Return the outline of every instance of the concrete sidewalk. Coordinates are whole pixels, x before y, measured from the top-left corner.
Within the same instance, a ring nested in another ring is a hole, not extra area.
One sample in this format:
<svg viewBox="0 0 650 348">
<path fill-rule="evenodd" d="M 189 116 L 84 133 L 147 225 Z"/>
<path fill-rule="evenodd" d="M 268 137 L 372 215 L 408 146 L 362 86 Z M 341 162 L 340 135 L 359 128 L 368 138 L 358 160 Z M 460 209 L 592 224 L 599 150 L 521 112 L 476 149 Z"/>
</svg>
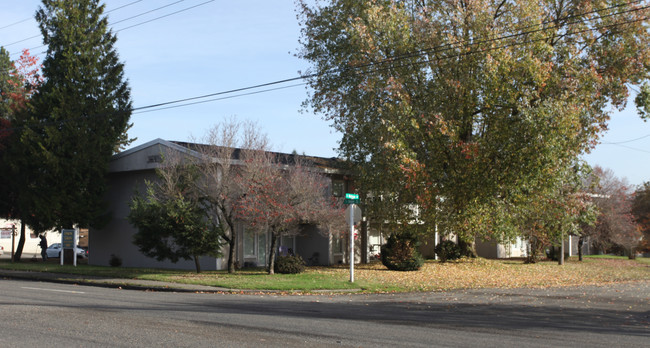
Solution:
<svg viewBox="0 0 650 348">
<path fill-rule="evenodd" d="M 9 279 L 18 279 L 68 284 L 72 284 L 133 290 L 150 291 L 208 293 L 233 293 L 256 294 L 265 293 L 269 294 L 280 293 L 294 293 L 299 294 L 305 292 L 298 290 L 289 291 L 275 290 L 245 289 L 237 289 L 200 285 L 158 281 L 120 278 L 111 278 L 70 274 L 43 272 L 24 271 L 0 269 L 0 279 L 4 278 Z M 340 290 L 330 289 L 328 290 L 313 290 L 308 293 L 353 293 L 360 292 L 362 289 L 342 289 Z"/>
<path fill-rule="evenodd" d="M 0 269 L 0 278 L 19 279 L 70 284 L 74 284 L 114 288 L 153 291 L 184 292 L 207 292 L 211 293 L 228 292 L 246 293 L 247 292 L 271 292 L 273 291 L 255 290 L 248 290 L 232 289 L 200 285 L 145 280 L 112 278 L 56 273 L 23 271 Z"/>
</svg>

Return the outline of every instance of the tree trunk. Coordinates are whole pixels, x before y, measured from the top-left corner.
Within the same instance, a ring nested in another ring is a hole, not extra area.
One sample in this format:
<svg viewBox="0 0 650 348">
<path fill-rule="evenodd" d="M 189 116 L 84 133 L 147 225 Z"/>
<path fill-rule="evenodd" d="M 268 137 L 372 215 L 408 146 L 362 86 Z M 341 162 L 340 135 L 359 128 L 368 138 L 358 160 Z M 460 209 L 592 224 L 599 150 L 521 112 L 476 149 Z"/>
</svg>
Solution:
<svg viewBox="0 0 650 348">
<path fill-rule="evenodd" d="M 558 257 L 558 264 L 560 265 L 564 265 L 564 235 L 563 233 L 560 242 L 560 253 Z"/>
<path fill-rule="evenodd" d="M 469 241 L 462 239 L 459 236 L 458 241 L 458 245 L 461 251 L 461 255 L 464 256 L 472 258 L 476 258 L 478 256 L 476 250 L 475 245 L 475 241 L 473 240 Z"/>
<path fill-rule="evenodd" d="M 230 235 L 229 238 L 225 238 L 229 244 L 228 261 L 228 273 L 235 273 L 236 269 L 235 264 L 236 260 L 235 259 L 235 255 L 237 235 L 236 235 L 234 223 L 232 219 L 232 216 L 228 215 L 226 209 L 222 207 L 221 211 L 223 215 L 223 218 L 227 225 L 230 231 Z"/>
<path fill-rule="evenodd" d="M 361 229 L 361 249 L 360 247 L 361 253 L 361 263 L 366 264 L 370 263 L 369 262 L 368 251 L 368 235 L 367 222 L 362 220 L 360 223 Z"/>
<path fill-rule="evenodd" d="M 235 264 L 235 258 L 236 240 L 236 236 L 234 232 L 231 232 L 231 236 L 229 240 L 228 239 L 229 244 L 228 261 L 228 273 L 233 273 L 236 271 Z"/>
<path fill-rule="evenodd" d="M 25 225 L 23 220 L 20 220 L 21 224 L 19 241 L 14 255 L 14 262 L 20 262 L 21 260 L 23 250 L 25 242 Z"/>
<path fill-rule="evenodd" d="M 578 242 L 578 251 L 579 261 L 583 261 L 583 254 L 582 250 L 584 242 L 584 237 L 582 236 L 580 236 Z"/>
<path fill-rule="evenodd" d="M 529 250 L 528 255 L 525 261 L 525 263 L 533 264 L 537 262 L 537 256 L 539 252 L 539 243 L 537 239 L 537 238 L 531 236 L 529 239 L 529 243 L 528 246 Z"/>
<path fill-rule="evenodd" d="M 201 269 L 199 257 L 199 256 L 194 255 L 196 256 L 192 257 L 194 258 L 196 270 L 197 273 L 201 273 Z"/>
<path fill-rule="evenodd" d="M 278 237 L 277 236 L 273 231 L 271 234 L 271 243 L 269 257 L 268 275 L 273 275 L 274 273 L 274 266 L 276 254 L 276 246 Z"/>
</svg>

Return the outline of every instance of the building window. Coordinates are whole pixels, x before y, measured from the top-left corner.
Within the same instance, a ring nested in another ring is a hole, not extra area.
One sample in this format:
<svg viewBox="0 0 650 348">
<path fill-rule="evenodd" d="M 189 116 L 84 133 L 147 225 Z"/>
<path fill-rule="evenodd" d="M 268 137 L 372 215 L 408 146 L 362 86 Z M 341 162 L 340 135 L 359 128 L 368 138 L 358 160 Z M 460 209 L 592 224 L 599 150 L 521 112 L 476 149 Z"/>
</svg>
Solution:
<svg viewBox="0 0 650 348">
<path fill-rule="evenodd" d="M 267 244 L 266 233 L 259 233 L 251 229 L 252 230 L 245 229 L 243 242 L 244 256 L 247 259 L 255 259 L 256 264 L 259 266 L 266 265 Z"/>
<path fill-rule="evenodd" d="M 163 161 L 163 159 L 161 155 L 152 155 L 147 157 L 147 163 L 162 163 Z"/>
<path fill-rule="evenodd" d="M 255 257 L 256 255 L 256 234 L 251 230 L 245 230 L 244 235 L 244 242 L 243 240 L 244 248 L 244 256 L 247 257 Z"/>
<path fill-rule="evenodd" d="M 332 250 L 333 254 L 343 254 L 345 246 L 346 234 L 344 233 L 333 233 L 332 236 Z"/>
<path fill-rule="evenodd" d="M 332 196 L 337 197 L 343 197 L 345 189 L 344 188 L 344 181 L 340 180 L 333 180 L 332 183 Z"/>
</svg>

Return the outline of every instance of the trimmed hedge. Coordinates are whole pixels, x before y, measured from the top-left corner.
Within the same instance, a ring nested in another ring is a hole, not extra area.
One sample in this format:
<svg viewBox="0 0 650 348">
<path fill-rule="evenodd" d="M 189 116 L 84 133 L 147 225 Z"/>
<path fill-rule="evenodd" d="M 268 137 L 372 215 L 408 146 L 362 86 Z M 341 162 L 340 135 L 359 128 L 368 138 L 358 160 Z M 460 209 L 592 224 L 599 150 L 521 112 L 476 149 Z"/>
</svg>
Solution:
<svg viewBox="0 0 650 348">
<path fill-rule="evenodd" d="M 274 267 L 274 272 L 284 274 L 293 274 L 302 273 L 305 269 L 305 261 L 300 256 L 296 255 L 294 256 L 280 256 L 275 260 Z"/>
<path fill-rule="evenodd" d="M 460 248 L 457 244 L 452 241 L 446 240 L 438 244 L 435 248 L 435 252 L 441 262 L 445 262 L 449 260 L 455 260 L 461 258 L 461 252 Z"/>
<path fill-rule="evenodd" d="M 418 243 L 417 238 L 413 234 L 405 233 L 393 234 L 388 238 L 387 243 L 381 246 L 381 258 L 382 264 L 391 270 L 402 271 L 415 271 L 420 269 L 424 262 L 423 258 L 417 249 Z"/>
</svg>

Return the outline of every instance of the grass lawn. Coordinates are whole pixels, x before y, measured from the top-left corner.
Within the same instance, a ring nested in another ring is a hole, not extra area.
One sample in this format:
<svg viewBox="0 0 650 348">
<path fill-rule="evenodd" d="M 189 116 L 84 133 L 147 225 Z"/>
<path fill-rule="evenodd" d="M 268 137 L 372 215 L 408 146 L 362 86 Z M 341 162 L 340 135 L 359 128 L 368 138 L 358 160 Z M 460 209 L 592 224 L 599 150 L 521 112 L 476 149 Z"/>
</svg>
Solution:
<svg viewBox="0 0 650 348">
<path fill-rule="evenodd" d="M 188 271 L 90 266 L 82 264 L 77 267 L 69 266 L 61 266 L 53 263 L 25 262 L 13 264 L 6 260 L 0 261 L 0 268 L 9 269 L 75 274 L 90 276 L 153 280 L 206 285 L 238 289 L 300 290 L 304 291 L 342 289 L 361 289 L 368 292 L 433 291 L 465 288 L 516 287 L 541 287 L 598 284 L 623 281 L 650 280 L 650 258 L 640 258 L 633 260 L 620 257 L 586 257 L 583 262 L 578 262 L 576 257 L 566 261 L 565 266 L 559 266 L 557 262 L 545 261 L 534 264 L 524 264 L 518 260 L 465 259 L 455 262 L 442 263 L 435 261 L 427 261 L 419 272 L 400 272 L 388 270 L 380 264 L 359 265 L 355 267 L 355 283 L 349 283 L 349 266 L 331 267 L 308 267 L 304 273 L 295 275 L 268 275 L 262 270 L 242 270 L 232 275 L 222 271 L 208 271 L 198 274 Z"/>
</svg>

